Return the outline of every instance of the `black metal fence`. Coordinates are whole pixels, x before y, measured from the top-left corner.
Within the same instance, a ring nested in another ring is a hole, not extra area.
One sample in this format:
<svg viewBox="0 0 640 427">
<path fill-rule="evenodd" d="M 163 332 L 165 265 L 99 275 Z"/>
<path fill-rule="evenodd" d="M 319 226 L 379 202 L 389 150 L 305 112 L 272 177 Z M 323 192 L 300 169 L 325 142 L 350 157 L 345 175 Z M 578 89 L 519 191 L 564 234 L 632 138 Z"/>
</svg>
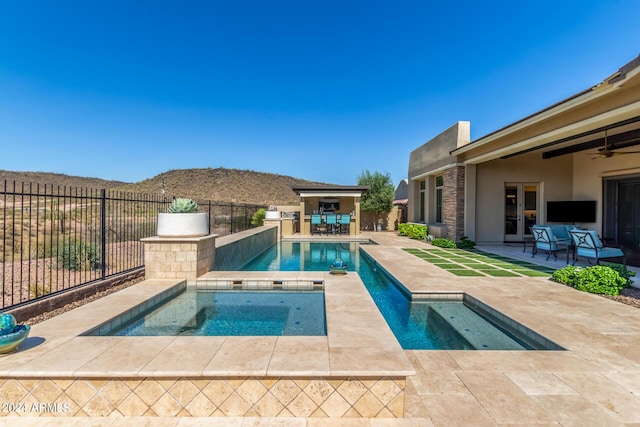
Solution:
<svg viewBox="0 0 640 427">
<path fill-rule="evenodd" d="M 2 291 L 0 310 L 13 307 L 65 291 L 74 287 L 102 280 L 114 275 L 138 269 L 144 265 L 143 245 L 139 239 L 156 235 L 157 213 L 166 211 L 170 201 L 158 195 L 135 194 L 105 190 L 0 181 L 0 268 Z M 208 213 L 211 233 L 225 235 L 250 228 L 254 213 L 264 206 L 198 201 L 200 212 Z"/>
</svg>

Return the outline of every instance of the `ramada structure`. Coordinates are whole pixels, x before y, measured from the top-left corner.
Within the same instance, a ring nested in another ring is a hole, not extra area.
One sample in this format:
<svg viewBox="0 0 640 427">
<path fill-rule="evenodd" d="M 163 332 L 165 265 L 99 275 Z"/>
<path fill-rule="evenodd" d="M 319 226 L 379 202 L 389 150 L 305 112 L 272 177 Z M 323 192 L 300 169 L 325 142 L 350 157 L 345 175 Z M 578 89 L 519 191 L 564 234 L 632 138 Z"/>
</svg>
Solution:
<svg viewBox="0 0 640 427">
<path fill-rule="evenodd" d="M 595 230 L 608 242 L 623 245 L 628 264 L 640 266 L 640 55 L 598 84 L 481 138 L 471 141 L 469 122 L 459 122 L 411 152 L 408 171 L 409 185 L 408 221 L 427 223 L 431 234 L 457 240 L 464 236 L 479 243 L 499 243 L 524 240 L 529 234 L 533 224 L 552 223 L 558 219 L 549 215 L 549 202 L 589 201 L 594 213 L 582 212 L 574 218 L 562 218 L 564 222 Z"/>
</svg>

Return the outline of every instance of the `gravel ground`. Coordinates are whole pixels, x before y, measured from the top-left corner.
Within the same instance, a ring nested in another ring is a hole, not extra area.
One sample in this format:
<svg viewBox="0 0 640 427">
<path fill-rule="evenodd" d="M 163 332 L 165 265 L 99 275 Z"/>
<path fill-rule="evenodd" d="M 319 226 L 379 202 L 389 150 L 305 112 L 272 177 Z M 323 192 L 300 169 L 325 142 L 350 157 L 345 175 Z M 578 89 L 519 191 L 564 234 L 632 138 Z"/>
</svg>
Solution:
<svg viewBox="0 0 640 427">
<path fill-rule="evenodd" d="M 31 326 L 54 317 L 58 315 L 101 298 L 105 296 L 131 286 L 144 280 L 144 276 L 137 279 L 114 286 L 85 298 L 66 305 L 58 309 L 48 312 L 42 314 L 22 322 Z"/>
<path fill-rule="evenodd" d="M 640 288 L 631 287 L 623 290 L 621 294 L 617 296 L 604 296 L 607 298 L 612 299 L 619 302 L 639 308 L 640 308 Z"/>
</svg>

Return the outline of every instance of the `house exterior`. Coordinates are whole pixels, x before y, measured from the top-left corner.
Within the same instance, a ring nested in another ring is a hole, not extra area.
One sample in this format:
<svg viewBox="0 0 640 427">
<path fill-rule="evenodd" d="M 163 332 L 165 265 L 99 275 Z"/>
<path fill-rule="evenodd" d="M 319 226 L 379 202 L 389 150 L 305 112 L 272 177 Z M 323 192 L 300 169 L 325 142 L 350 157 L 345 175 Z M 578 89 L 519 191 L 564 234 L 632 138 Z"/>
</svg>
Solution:
<svg viewBox="0 0 640 427">
<path fill-rule="evenodd" d="M 470 141 L 470 122 L 459 122 L 411 152 L 408 171 L 409 183 L 408 221 L 429 224 L 429 234 L 458 240 L 463 236 L 483 244 L 523 241 L 530 233 L 533 224 L 567 222 L 595 230 L 609 242 L 623 245 L 630 265 L 640 264 L 640 55 L 596 85 L 481 138 Z M 567 217 L 571 204 L 553 203 L 583 201 L 580 210 Z M 558 206 L 563 206 L 565 215 L 560 218 L 556 212 Z"/>
</svg>

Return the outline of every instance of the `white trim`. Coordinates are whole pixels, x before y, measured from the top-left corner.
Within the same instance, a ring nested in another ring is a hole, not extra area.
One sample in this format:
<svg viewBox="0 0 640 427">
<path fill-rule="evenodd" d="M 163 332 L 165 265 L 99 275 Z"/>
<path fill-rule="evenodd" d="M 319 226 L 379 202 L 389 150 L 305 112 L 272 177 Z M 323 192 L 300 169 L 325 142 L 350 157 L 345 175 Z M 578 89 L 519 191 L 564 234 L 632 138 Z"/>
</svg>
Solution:
<svg viewBox="0 0 640 427">
<path fill-rule="evenodd" d="M 591 91 L 577 98 L 568 101 L 550 110 L 541 113 L 521 122 L 500 130 L 495 133 L 472 142 L 459 148 L 454 150 L 456 155 L 462 154 L 493 141 L 503 138 L 509 135 L 530 127 L 540 122 L 548 120 L 561 113 L 574 109 L 580 105 L 591 101 L 618 89 L 625 82 L 629 79 L 625 79 L 617 82 L 612 85 L 605 82 L 599 84 L 591 88 Z M 631 108 L 639 103 L 636 103 L 628 105 L 617 110 Z"/>
<path fill-rule="evenodd" d="M 328 191 L 330 192 L 303 192 L 299 193 L 301 198 L 312 197 L 361 197 L 362 192 L 342 192 L 332 191 L 334 192 Z"/>
</svg>

